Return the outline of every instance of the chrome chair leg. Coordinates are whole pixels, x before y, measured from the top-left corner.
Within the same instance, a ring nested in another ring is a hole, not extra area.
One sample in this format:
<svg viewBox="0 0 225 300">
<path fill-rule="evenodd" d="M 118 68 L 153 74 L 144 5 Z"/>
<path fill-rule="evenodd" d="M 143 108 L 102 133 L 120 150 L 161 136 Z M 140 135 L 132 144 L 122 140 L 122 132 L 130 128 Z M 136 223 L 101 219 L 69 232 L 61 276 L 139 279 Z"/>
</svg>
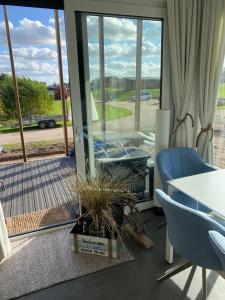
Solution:
<svg viewBox="0 0 225 300">
<path fill-rule="evenodd" d="M 158 278 L 157 279 L 158 282 L 161 282 L 179 273 L 192 266 L 192 263 L 188 262 L 186 262 L 186 263 L 178 265 L 171 269 L 167 271 L 161 276 Z"/>
<path fill-rule="evenodd" d="M 202 268 L 202 288 L 203 298 L 201 299 L 206 300 L 207 298 L 207 288 L 206 273 L 206 268 Z"/>
</svg>

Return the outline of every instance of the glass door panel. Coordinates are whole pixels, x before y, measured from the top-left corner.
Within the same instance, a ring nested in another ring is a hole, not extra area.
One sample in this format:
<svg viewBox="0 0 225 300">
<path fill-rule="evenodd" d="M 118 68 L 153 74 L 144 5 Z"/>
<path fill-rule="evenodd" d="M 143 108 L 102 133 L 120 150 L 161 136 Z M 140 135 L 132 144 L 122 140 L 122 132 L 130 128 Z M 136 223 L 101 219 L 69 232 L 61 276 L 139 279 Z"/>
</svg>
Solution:
<svg viewBox="0 0 225 300">
<path fill-rule="evenodd" d="M 148 186 L 152 184 L 154 160 L 155 132 L 155 119 L 156 109 L 160 107 L 161 67 L 161 44 L 162 20 L 143 20 L 139 18 L 131 18 L 120 16 L 110 16 L 83 14 L 82 18 L 85 85 L 86 102 L 84 106 L 86 110 L 87 126 L 84 130 L 84 139 L 86 139 L 88 176 L 95 176 L 101 172 L 120 180 L 128 180 L 128 186 L 131 191 L 137 194 L 137 201 L 148 201 L 151 197 L 152 186 Z"/>
</svg>

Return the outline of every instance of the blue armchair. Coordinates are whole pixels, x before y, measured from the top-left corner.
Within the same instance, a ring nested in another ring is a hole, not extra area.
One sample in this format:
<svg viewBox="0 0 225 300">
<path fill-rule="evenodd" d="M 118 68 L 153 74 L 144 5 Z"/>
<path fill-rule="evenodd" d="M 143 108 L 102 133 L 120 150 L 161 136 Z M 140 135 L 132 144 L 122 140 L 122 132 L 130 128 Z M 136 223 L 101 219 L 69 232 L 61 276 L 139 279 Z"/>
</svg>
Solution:
<svg viewBox="0 0 225 300">
<path fill-rule="evenodd" d="M 167 272 L 157 280 L 160 282 L 176 274 L 193 265 L 202 267 L 203 281 L 203 299 L 206 299 L 206 268 L 222 272 L 223 268 L 221 263 L 214 251 L 209 240 L 208 232 L 212 230 L 218 232 L 223 235 L 225 235 L 225 228 L 211 218 L 206 214 L 200 211 L 195 210 L 185 206 L 172 199 L 161 190 L 156 190 L 155 193 L 157 199 L 163 207 L 167 222 L 169 239 L 174 248 L 177 252 L 180 255 L 189 262 L 174 268 L 170 271 Z"/>
<path fill-rule="evenodd" d="M 216 254 L 220 260 L 221 263 L 223 267 L 224 272 L 225 270 L 225 236 L 224 236 L 218 232 L 214 231 L 209 231 L 209 235 L 210 241 L 214 250 Z"/>
<path fill-rule="evenodd" d="M 168 185 L 167 181 L 170 180 L 179 178 L 208 172 L 216 170 L 216 169 L 209 165 L 205 163 L 198 153 L 193 148 L 181 147 L 175 148 L 170 148 L 163 150 L 158 153 L 156 157 L 156 161 L 159 171 L 162 183 L 162 187 L 164 192 L 168 195 Z M 205 212 L 209 212 L 209 210 L 206 206 L 202 205 L 197 206 L 197 202 L 193 199 L 185 195 L 184 193 L 175 191 L 172 195 L 173 199 L 189 207 L 200 210 Z"/>
</svg>

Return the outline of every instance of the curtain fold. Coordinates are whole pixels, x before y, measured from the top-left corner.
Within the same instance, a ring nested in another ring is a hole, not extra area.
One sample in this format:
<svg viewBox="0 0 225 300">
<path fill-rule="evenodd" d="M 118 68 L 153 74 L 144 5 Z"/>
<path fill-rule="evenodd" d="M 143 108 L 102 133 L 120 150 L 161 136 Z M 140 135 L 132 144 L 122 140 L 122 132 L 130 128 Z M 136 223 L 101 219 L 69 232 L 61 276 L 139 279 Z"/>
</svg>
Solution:
<svg viewBox="0 0 225 300">
<path fill-rule="evenodd" d="M 189 111 L 190 106 L 192 99 L 192 93 L 194 86 L 196 72 L 195 71 L 197 60 L 198 30 L 197 32 L 198 26 L 197 26 L 199 18 L 198 1 L 194 0 L 169 0 L 167 3 L 170 51 L 171 61 L 171 74 L 172 90 L 174 109 L 174 126 L 171 139 L 171 146 L 189 146 L 193 144 L 193 141 L 189 141 L 187 129 L 188 123 L 193 126 L 193 119 Z"/>
<path fill-rule="evenodd" d="M 174 109 L 174 126 L 171 141 L 171 146 L 192 146 L 194 142 L 187 139 L 190 134 L 190 127 L 187 129 L 191 119 L 193 125 L 197 126 L 194 122 L 190 113 L 191 105 L 193 105 L 200 122 L 201 127 L 196 140 L 196 147 L 203 158 L 212 164 L 213 152 L 213 124 L 216 107 L 221 75 L 224 61 L 225 43 L 225 0 L 167 0 L 169 36 L 171 64 L 171 73 L 172 89 Z"/>
<path fill-rule="evenodd" d="M 219 89 L 221 75 L 224 61 L 225 41 L 225 0 L 201 0 L 199 9 L 201 13 L 199 36 L 199 55 L 198 86 L 197 90 L 198 94 L 198 108 L 201 127 L 197 140 L 196 145 L 201 156 L 209 162 L 213 164 L 213 124 L 215 113 Z"/>
<path fill-rule="evenodd" d="M 5 221 L 1 204 L 1 201 L 0 204 L 0 262 L 10 254 L 11 250 L 10 242 L 8 236 L 8 234 L 6 226 Z"/>
</svg>

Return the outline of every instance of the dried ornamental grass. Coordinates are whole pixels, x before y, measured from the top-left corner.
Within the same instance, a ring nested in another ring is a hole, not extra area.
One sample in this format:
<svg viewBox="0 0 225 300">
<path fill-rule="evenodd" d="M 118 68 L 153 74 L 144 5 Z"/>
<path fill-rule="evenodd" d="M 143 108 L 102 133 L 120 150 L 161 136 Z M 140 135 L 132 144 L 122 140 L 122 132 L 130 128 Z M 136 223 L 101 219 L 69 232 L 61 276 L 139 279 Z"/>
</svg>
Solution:
<svg viewBox="0 0 225 300">
<path fill-rule="evenodd" d="M 85 212 L 82 217 L 86 218 L 90 218 L 92 221 L 91 226 L 91 230 L 96 231 L 97 235 L 100 233 L 102 226 L 105 226 L 112 236 L 118 233 L 118 226 L 117 221 L 121 213 L 121 206 L 123 210 L 124 205 L 129 205 L 134 203 L 136 196 L 132 193 L 127 190 L 127 181 L 118 181 L 117 179 L 107 176 L 103 175 L 99 175 L 94 178 L 87 180 L 81 179 L 83 178 L 79 178 L 75 186 L 74 184 L 74 189 L 77 193 L 80 199 Z"/>
</svg>

